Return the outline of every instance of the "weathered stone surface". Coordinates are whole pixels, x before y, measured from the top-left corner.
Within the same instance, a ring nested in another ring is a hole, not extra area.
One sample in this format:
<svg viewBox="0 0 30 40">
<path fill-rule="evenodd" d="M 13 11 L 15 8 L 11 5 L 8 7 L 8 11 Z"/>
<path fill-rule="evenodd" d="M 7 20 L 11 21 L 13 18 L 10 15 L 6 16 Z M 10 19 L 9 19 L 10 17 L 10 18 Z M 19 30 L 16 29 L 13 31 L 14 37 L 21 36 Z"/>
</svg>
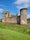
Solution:
<svg viewBox="0 0 30 40">
<path fill-rule="evenodd" d="M 11 16 L 10 13 L 6 12 L 2 14 L 2 22 L 5 22 L 8 23 L 6 22 L 11 23 L 17 23 L 17 16 Z"/>
<path fill-rule="evenodd" d="M 24 8 L 20 10 L 20 16 L 18 16 L 18 14 L 15 16 L 13 16 L 9 13 L 11 12 L 4 12 L 2 15 L 2 22 L 8 23 L 6 22 L 11 23 L 16 23 L 24 25 L 27 24 L 27 8 Z"/>
<path fill-rule="evenodd" d="M 20 10 L 21 14 L 20 12 L 20 21 L 21 19 L 20 24 L 24 24 L 22 25 L 27 24 L 27 8 L 24 8 Z"/>
</svg>

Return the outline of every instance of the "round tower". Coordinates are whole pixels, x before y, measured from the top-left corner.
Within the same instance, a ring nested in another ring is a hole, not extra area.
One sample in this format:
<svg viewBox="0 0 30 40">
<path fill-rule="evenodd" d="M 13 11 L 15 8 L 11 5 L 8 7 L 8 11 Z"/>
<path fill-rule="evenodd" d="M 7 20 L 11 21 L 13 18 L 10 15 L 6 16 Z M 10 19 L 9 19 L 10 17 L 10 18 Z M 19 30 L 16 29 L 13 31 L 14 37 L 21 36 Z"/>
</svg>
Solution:
<svg viewBox="0 0 30 40">
<path fill-rule="evenodd" d="M 23 25 L 27 25 L 27 8 L 24 8 L 20 9 L 20 24 Z"/>
</svg>

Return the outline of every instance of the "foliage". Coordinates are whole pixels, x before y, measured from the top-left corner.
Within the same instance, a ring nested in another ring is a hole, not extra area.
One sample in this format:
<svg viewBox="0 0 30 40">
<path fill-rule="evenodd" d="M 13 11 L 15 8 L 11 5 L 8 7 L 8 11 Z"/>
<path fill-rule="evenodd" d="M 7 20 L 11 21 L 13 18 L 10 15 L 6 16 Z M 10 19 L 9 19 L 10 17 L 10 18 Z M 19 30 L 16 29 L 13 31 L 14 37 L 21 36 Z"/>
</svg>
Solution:
<svg viewBox="0 0 30 40">
<path fill-rule="evenodd" d="M 26 20 L 29 22 L 30 24 L 30 18 Z"/>
</svg>

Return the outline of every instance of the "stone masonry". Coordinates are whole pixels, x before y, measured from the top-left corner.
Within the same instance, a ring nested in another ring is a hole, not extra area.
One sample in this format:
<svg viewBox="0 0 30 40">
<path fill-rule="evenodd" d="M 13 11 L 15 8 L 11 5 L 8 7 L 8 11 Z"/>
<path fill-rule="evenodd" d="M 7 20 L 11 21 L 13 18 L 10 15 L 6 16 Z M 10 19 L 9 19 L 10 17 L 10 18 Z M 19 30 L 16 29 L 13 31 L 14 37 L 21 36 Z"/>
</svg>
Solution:
<svg viewBox="0 0 30 40">
<path fill-rule="evenodd" d="M 22 25 L 27 24 L 27 8 L 22 8 L 20 11 L 20 24 L 24 24 Z"/>
<path fill-rule="evenodd" d="M 2 22 L 7 23 L 16 23 L 24 25 L 25 24 L 26 26 L 27 22 L 27 8 L 23 8 L 21 9 L 20 10 L 20 15 L 19 16 L 17 15 L 11 15 L 10 12 L 6 11 L 8 12 L 3 12 L 2 15 Z"/>
</svg>

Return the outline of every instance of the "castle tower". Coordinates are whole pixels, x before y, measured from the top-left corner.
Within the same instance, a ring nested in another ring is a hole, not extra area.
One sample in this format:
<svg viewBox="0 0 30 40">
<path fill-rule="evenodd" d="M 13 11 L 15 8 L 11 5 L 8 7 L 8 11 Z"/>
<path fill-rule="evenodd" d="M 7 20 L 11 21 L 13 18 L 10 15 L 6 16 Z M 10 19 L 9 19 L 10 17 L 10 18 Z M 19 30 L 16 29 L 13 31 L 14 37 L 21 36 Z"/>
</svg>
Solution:
<svg viewBox="0 0 30 40">
<path fill-rule="evenodd" d="M 8 20 L 10 16 L 11 18 L 10 12 L 3 12 L 2 15 L 2 22 L 7 22 Z"/>
<path fill-rule="evenodd" d="M 23 25 L 27 25 L 27 8 L 24 8 L 20 9 L 20 24 Z"/>
</svg>

